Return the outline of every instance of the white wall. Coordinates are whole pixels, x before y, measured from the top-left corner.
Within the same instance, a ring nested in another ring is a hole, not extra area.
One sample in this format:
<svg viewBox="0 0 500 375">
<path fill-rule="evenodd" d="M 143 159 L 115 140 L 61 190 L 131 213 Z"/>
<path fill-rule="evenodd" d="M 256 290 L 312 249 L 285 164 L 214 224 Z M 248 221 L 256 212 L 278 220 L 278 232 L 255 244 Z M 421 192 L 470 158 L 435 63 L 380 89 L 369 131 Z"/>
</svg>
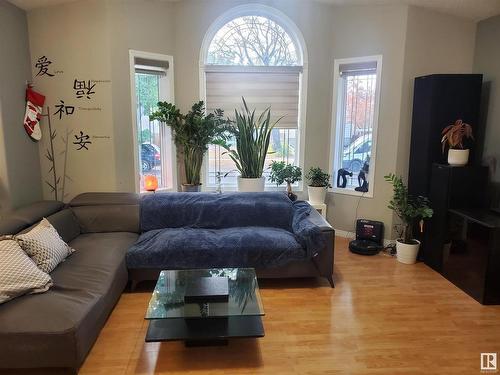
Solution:
<svg viewBox="0 0 500 375">
<path fill-rule="evenodd" d="M 110 40 L 110 46 L 112 90 L 112 105 L 115 153 L 115 190 L 124 191 L 133 191 L 135 187 L 135 181 L 131 106 L 129 71 L 129 49 L 170 55 L 174 55 L 174 4 L 170 2 L 141 2 L 133 0 L 113 0 L 107 2 L 106 12 L 108 21 L 107 30 Z"/>
<path fill-rule="evenodd" d="M 76 107 L 74 114 L 60 119 L 52 115 L 52 128 L 57 132 L 54 143 L 56 162 L 56 169 L 62 189 L 65 170 L 70 179 L 66 180 L 65 191 L 59 190 L 58 199 L 70 199 L 78 192 L 116 190 L 113 117 L 112 108 L 112 95 L 110 42 L 107 32 L 107 19 L 104 3 L 98 0 L 89 0 L 40 9 L 28 13 L 32 65 L 35 87 L 47 97 L 45 106 L 49 106 L 52 114 L 57 110 L 55 106 L 62 100 L 67 104 Z M 45 181 L 53 182 L 52 175 L 49 171 L 51 166 L 45 155 L 50 145 L 50 138 L 48 132 L 48 123 L 45 119 L 42 123 L 43 136 L 40 149 L 41 169 L 45 198 L 55 198 Z M 96 84 L 91 100 L 85 98 L 77 99 L 73 87 L 74 79 L 109 81 Z M 55 76 L 36 76 L 35 61 L 43 55 L 53 62 L 48 68 Z M 88 146 L 89 150 L 77 150 L 77 146 L 73 144 L 80 131 L 90 136 L 92 144 Z M 72 132 L 69 136 L 67 158 L 61 154 L 66 148 L 64 140 L 67 132 Z"/>
<path fill-rule="evenodd" d="M 483 155 L 486 160 L 491 159 L 496 160 L 497 165 L 492 174 L 493 182 L 500 184 L 500 81 L 500 16 L 496 16 L 483 21 L 478 24 L 474 65 L 474 72 L 483 74 L 485 83 L 483 91 L 486 95 L 484 110 L 486 119 L 485 142 Z"/>
<path fill-rule="evenodd" d="M 64 71 L 52 77 L 35 77 L 36 87 L 46 94 L 52 113 L 61 98 L 67 104 L 76 106 L 75 114 L 61 120 L 53 116 L 53 127 L 59 132 L 55 142 L 58 174 L 62 175 L 65 163 L 69 178 L 66 182 L 64 199 L 67 201 L 79 193 L 87 191 L 134 191 L 135 184 L 131 98 L 129 74 L 129 49 L 134 49 L 169 54 L 173 54 L 173 39 L 172 4 L 168 2 L 139 2 L 131 0 L 88 0 L 30 11 L 28 17 L 29 21 L 32 67 L 37 57 L 45 55 L 53 61 L 52 68 Z M 106 82 L 99 83 L 91 100 L 76 98 L 73 83 L 74 78 L 101 80 Z M 44 123 L 45 132 L 41 156 L 42 180 L 50 179 L 50 162 L 44 157 L 48 143 L 47 123 Z M 74 137 L 81 130 L 91 137 L 92 144 L 88 146 L 89 150 L 77 150 L 77 146 L 72 144 Z M 61 137 L 67 131 L 71 131 L 67 161 L 61 153 L 66 147 Z M 46 184 L 43 195 L 48 198 L 53 196 Z M 79 110 L 78 107 L 97 108 L 101 110 Z"/>
<path fill-rule="evenodd" d="M 25 110 L 25 97 L 26 81 L 32 80 L 29 63 L 30 57 L 26 13 L 4 0 L 0 0 L 0 140 L 0 214 L 9 209 L 28 204 L 41 199 L 41 182 L 39 164 L 38 145 L 29 138 L 23 127 L 23 121 Z"/>
<path fill-rule="evenodd" d="M 392 192 L 382 178 L 384 174 L 397 171 L 407 177 L 412 81 L 415 76 L 435 72 L 471 72 L 475 26 L 471 22 L 407 6 L 335 6 L 313 1 L 289 0 L 184 0 L 180 2 L 137 1 L 129 0 L 91 0 L 31 11 L 29 18 L 32 61 L 41 54 L 49 56 L 65 73 L 55 79 L 38 79 L 37 85 L 47 94 L 52 107 L 60 98 L 75 101 L 71 82 L 75 77 L 112 80 L 107 84 L 101 84 L 93 103 L 102 107 L 101 112 L 81 113 L 64 122 L 55 121 L 57 128 L 75 130 L 83 129 L 91 134 L 105 134 L 111 139 L 97 139 L 88 152 L 70 150 L 68 169 L 73 181 L 67 185 L 68 199 L 80 192 L 91 190 L 134 190 L 134 173 L 128 50 L 132 49 L 173 55 L 175 67 L 175 101 L 184 111 L 199 99 L 199 58 L 202 41 L 207 30 L 217 17 L 234 6 L 255 2 L 274 7 L 286 14 L 299 28 L 304 37 L 308 52 L 308 81 L 305 150 L 305 170 L 312 166 L 329 167 L 333 65 L 333 59 L 382 54 L 383 60 L 376 173 L 373 198 L 362 198 L 332 193 L 328 195 L 328 218 L 336 228 L 349 231 L 354 229 L 355 211 L 359 204 L 358 216 L 382 221 L 391 229 L 393 221 L 392 214 L 386 207 Z M 48 169 L 46 160 L 42 158 L 42 172 L 45 179 Z M 58 141 L 58 149 L 65 145 Z"/>
<path fill-rule="evenodd" d="M 328 218 L 335 228 L 353 232 L 356 216 L 356 210 L 358 206 L 358 217 L 383 221 L 389 229 L 392 225 L 392 213 L 386 208 L 391 193 L 383 179 L 384 174 L 395 170 L 398 138 L 398 130 L 401 100 L 401 92 L 407 13 L 407 6 L 356 6 L 352 7 L 335 7 L 333 19 L 332 52 L 332 59 L 376 55 L 383 55 L 379 119 L 378 123 L 377 158 L 375 168 L 374 194 L 372 198 L 362 198 L 350 195 L 334 194 L 329 194 L 328 201 Z M 322 167 L 328 167 L 328 161 L 324 154 Z M 327 149 L 328 145 L 324 140 L 321 148 Z M 329 133 L 323 133 L 323 139 L 328 139 Z"/>
<path fill-rule="evenodd" d="M 408 15 L 403 80 L 402 106 L 397 161 L 397 172 L 404 176 L 408 176 L 408 169 L 410 142 L 414 79 L 419 76 L 437 73 L 445 74 L 462 73 L 472 73 L 476 28 L 476 24 L 472 21 L 430 11 L 417 7 L 410 7 Z"/>
</svg>

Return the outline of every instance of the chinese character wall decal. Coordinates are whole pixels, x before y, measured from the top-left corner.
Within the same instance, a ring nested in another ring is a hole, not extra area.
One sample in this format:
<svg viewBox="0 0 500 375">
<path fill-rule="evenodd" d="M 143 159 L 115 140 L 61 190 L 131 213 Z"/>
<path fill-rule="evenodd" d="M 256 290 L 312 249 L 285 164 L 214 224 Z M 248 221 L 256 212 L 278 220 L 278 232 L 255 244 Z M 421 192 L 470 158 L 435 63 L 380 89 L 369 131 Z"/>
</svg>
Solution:
<svg viewBox="0 0 500 375">
<path fill-rule="evenodd" d="M 84 81 L 86 80 L 79 80 L 75 79 L 74 82 L 73 88 L 75 92 L 77 98 L 81 98 L 86 97 L 87 99 L 91 99 L 91 95 L 95 94 L 95 91 L 92 91 L 94 88 L 96 84 L 94 83 L 90 80 Z"/>
<path fill-rule="evenodd" d="M 74 135 L 74 136 L 76 140 L 72 143 L 78 146 L 77 150 L 81 150 L 83 149 L 88 150 L 87 144 L 88 145 L 93 143 L 88 139 L 90 139 L 89 135 L 84 134 L 83 131 L 79 131 L 80 135 Z"/>
<path fill-rule="evenodd" d="M 41 56 L 37 61 L 35 64 L 35 68 L 39 70 L 36 76 L 41 76 L 46 75 L 52 77 L 55 75 L 48 72 L 48 66 L 53 63 L 45 56 Z"/>
<path fill-rule="evenodd" d="M 62 119 L 62 116 L 65 115 L 71 115 L 74 113 L 75 107 L 73 106 L 65 105 L 65 102 L 62 100 L 60 100 L 60 104 L 56 105 L 55 106 L 56 110 L 55 115 L 59 115 L 59 119 Z"/>
</svg>

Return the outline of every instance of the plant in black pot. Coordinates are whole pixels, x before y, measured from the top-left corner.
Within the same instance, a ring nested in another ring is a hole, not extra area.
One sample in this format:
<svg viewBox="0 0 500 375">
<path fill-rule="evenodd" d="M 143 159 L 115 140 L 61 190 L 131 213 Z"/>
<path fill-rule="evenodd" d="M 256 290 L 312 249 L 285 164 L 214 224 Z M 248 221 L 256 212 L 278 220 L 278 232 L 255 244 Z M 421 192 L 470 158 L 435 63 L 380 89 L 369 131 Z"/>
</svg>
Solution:
<svg viewBox="0 0 500 375">
<path fill-rule="evenodd" d="M 429 206 L 429 201 L 426 197 L 420 196 L 415 197 L 409 194 L 408 189 L 405 185 L 401 177 L 391 173 L 385 176 L 385 180 L 393 186 L 393 196 L 389 203 L 388 207 L 398 216 L 402 223 L 401 226 L 400 236 L 396 244 L 397 258 L 401 263 L 410 264 L 416 263 L 420 242 L 413 238 L 413 229 L 417 222 L 433 216 L 433 211 Z"/>
<path fill-rule="evenodd" d="M 276 162 L 278 161 L 272 161 L 270 165 L 271 170 L 270 177 L 270 181 L 274 183 L 279 186 L 286 182 L 287 186 L 287 194 L 289 198 L 293 201 L 297 200 L 297 195 L 292 192 L 292 184 L 302 180 L 302 171 L 300 167 L 285 163 L 284 161 Z"/>
<path fill-rule="evenodd" d="M 325 172 L 319 167 L 311 167 L 305 177 L 308 181 L 308 191 L 309 201 L 314 204 L 323 204 L 325 200 L 327 189 L 331 187 L 330 181 L 331 175 Z"/>
<path fill-rule="evenodd" d="M 182 153 L 183 157 L 186 182 L 182 184 L 182 191 L 201 191 L 200 173 L 204 155 L 208 150 L 209 144 L 219 144 L 227 141 L 227 128 L 230 120 L 224 118 L 224 113 L 222 109 L 217 109 L 210 113 L 206 114 L 205 109 L 204 102 L 202 101 L 194 104 L 189 112 L 184 115 L 180 111 L 175 105 L 167 102 L 158 102 L 158 110 L 150 115 L 150 120 L 157 120 L 166 125 L 172 128 L 175 143 Z"/>
</svg>

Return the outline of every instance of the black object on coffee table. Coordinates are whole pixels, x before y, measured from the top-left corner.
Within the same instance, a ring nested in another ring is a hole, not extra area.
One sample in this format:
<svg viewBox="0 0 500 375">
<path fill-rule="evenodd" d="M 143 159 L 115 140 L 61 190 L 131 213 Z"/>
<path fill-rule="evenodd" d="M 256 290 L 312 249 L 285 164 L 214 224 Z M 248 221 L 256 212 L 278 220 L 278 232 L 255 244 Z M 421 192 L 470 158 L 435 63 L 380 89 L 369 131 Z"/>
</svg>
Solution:
<svg viewBox="0 0 500 375">
<path fill-rule="evenodd" d="M 187 285 L 184 298 L 185 303 L 210 302 L 228 302 L 228 277 L 199 277 L 190 279 Z"/>
<path fill-rule="evenodd" d="M 250 268 L 162 271 L 153 292 L 145 318 L 150 321 L 145 341 L 150 342 L 175 341 L 185 341 L 186 346 L 225 345 L 228 339 L 235 338 L 264 337 L 264 330 L 261 318 L 264 312 L 254 269 Z M 227 293 L 225 300 L 221 300 L 224 296 L 224 279 L 227 283 Z M 216 299 L 209 295 L 215 290 Z M 215 281 L 202 280 L 209 278 L 217 279 Z"/>
</svg>

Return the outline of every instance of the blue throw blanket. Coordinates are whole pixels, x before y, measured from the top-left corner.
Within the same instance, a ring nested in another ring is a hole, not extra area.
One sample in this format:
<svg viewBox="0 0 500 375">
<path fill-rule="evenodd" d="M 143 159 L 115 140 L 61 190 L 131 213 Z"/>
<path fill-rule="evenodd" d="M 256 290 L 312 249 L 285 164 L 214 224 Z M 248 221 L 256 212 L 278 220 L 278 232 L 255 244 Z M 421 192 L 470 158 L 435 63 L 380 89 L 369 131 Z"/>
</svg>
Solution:
<svg viewBox="0 0 500 375">
<path fill-rule="evenodd" d="M 127 251 L 127 264 L 129 268 L 177 269 L 223 267 L 245 267 L 264 268 L 280 266 L 292 261 L 310 258 L 324 247 L 323 239 L 320 228 L 307 219 L 312 208 L 305 202 L 291 202 L 284 193 L 232 193 L 226 194 L 204 193 L 165 193 L 144 196 L 141 201 L 141 227 L 144 232 L 133 246 Z"/>
<path fill-rule="evenodd" d="M 292 223 L 293 208 L 292 203 L 284 193 L 227 193 L 223 194 L 211 193 L 158 193 L 156 194 L 143 196 L 140 206 L 141 212 L 141 230 L 144 232 L 155 229 L 188 227 L 195 228 L 210 228 L 217 229 L 235 227 L 246 227 L 251 226 L 274 227 L 290 230 Z"/>
</svg>

